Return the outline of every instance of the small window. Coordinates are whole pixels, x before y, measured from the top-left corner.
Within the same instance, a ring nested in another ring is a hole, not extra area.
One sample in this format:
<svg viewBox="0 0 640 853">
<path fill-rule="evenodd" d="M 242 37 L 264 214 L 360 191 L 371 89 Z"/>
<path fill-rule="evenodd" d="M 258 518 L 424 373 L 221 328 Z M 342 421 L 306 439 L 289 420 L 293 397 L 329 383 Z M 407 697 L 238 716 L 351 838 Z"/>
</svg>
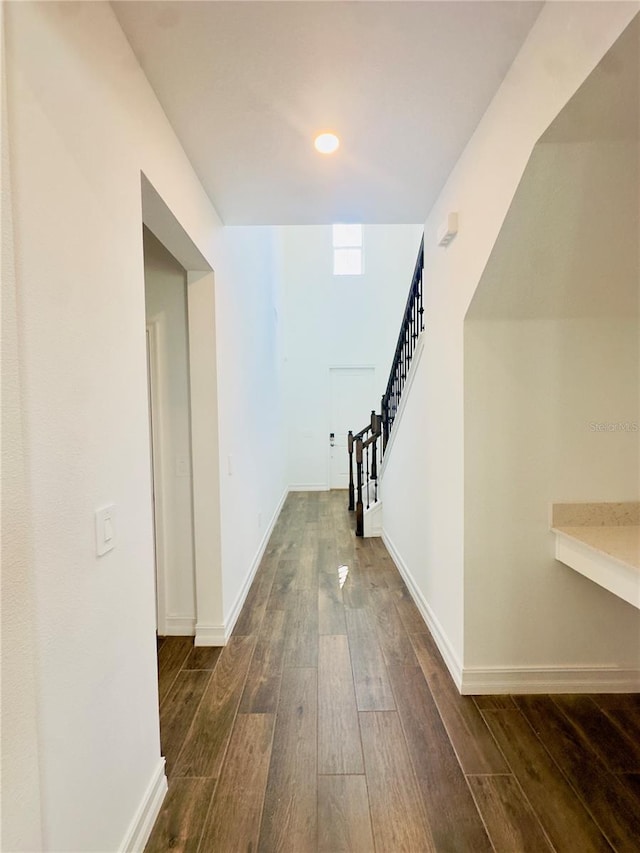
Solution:
<svg viewBox="0 0 640 853">
<path fill-rule="evenodd" d="M 356 224 L 335 224 L 333 228 L 333 269 L 334 275 L 363 275 L 363 248 L 362 225 Z"/>
</svg>

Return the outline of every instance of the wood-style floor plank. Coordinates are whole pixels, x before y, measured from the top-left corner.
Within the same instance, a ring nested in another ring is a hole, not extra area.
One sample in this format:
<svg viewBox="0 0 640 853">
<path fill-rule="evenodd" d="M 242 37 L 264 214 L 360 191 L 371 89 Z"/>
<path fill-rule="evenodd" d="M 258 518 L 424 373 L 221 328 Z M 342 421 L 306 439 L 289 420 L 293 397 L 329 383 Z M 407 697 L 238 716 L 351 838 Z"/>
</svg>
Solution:
<svg viewBox="0 0 640 853">
<path fill-rule="evenodd" d="M 410 638 L 419 664 L 427 681 L 435 673 L 446 671 L 446 666 L 434 641 L 431 635 L 426 630 L 418 634 L 411 634 Z"/>
<path fill-rule="evenodd" d="M 404 592 L 396 597 L 395 604 L 406 631 L 410 635 L 424 633 L 428 630 L 421 614 L 408 592 Z"/>
<path fill-rule="evenodd" d="M 472 792 L 483 818 L 496 853 L 511 853 L 516 850 L 520 853 L 552 853 L 553 849 L 545 835 L 539 822 L 516 780 L 510 775 L 467 776 Z"/>
<path fill-rule="evenodd" d="M 241 713 L 276 713 L 282 675 L 287 613 L 281 610 L 273 610 L 266 613 L 257 641 L 253 657 L 246 681 L 239 709 Z"/>
<path fill-rule="evenodd" d="M 222 651 L 222 647 L 193 647 L 183 666 L 183 670 L 213 670 Z"/>
<path fill-rule="evenodd" d="M 404 668 L 389 667 L 389 673 L 405 737 L 424 803 L 435 845 L 438 850 L 483 851 L 491 851 L 491 845 L 448 736 L 421 670 L 417 666 Z"/>
<path fill-rule="evenodd" d="M 218 776 L 243 689 L 255 643 L 255 638 L 247 636 L 230 637 L 219 659 L 176 763 L 175 774 L 180 776 L 211 777 Z"/>
<path fill-rule="evenodd" d="M 267 603 L 267 610 L 285 610 L 291 608 L 295 603 L 295 596 L 291 595 L 296 574 L 297 560 L 290 558 L 280 559 L 277 567 Z"/>
<path fill-rule="evenodd" d="M 426 853 L 437 850 L 432 838 L 422 800 L 412 767 L 397 712 L 361 712 L 360 721 L 368 787 L 372 826 L 376 850 L 397 853 Z"/>
<path fill-rule="evenodd" d="M 640 711 L 640 693 L 622 693 L 618 694 L 599 694 L 591 696 L 593 700 L 602 710 L 635 710 Z"/>
<path fill-rule="evenodd" d="M 232 632 L 236 635 L 253 635 L 257 634 L 262 623 L 272 587 L 275 572 L 260 570 L 249 591 L 243 607 Z"/>
<path fill-rule="evenodd" d="M 562 773 L 519 710 L 488 710 L 483 713 L 526 797 L 538 816 L 547 836 L 558 853 L 593 853 L 605 851 L 611 852 L 611 848 Z"/>
<path fill-rule="evenodd" d="M 204 853 L 211 851 L 257 851 L 262 811 L 268 774 L 275 716 L 266 714 L 238 714 L 229 745 L 227 755 L 215 792 L 203 834 L 200 849 Z"/>
<path fill-rule="evenodd" d="M 366 781 L 365 776 L 334 775 L 326 776 L 320 775 L 318 781 L 318 853 L 372 853 L 374 849 Z"/>
<path fill-rule="evenodd" d="M 640 772 L 640 742 L 628 736 L 605 714 L 597 706 L 589 696 L 577 695 L 562 695 L 553 697 L 554 702 L 562 711 L 584 740 L 612 772 Z M 628 711 L 613 711 L 612 714 L 619 713 L 628 715 L 632 713 Z M 640 734 L 640 725 L 636 732 Z"/>
<path fill-rule="evenodd" d="M 517 697 L 516 702 L 552 758 L 560 768 L 604 835 L 616 850 L 637 853 L 640 836 L 640 814 L 637 810 L 637 805 L 620 780 L 608 771 L 606 766 L 596 753 L 590 749 L 590 743 L 584 732 L 572 724 L 555 702 L 544 696 Z"/>
<path fill-rule="evenodd" d="M 631 774 L 625 774 L 618 777 L 629 793 L 636 800 L 638 811 L 640 811 L 640 773 L 633 773 Z"/>
<path fill-rule="evenodd" d="M 168 791 L 150 837 L 145 848 L 145 853 L 165 853 L 170 850 L 179 853 L 196 853 L 215 784 L 215 779 L 173 779 L 170 783 Z"/>
<path fill-rule="evenodd" d="M 343 599 L 338 569 L 331 573 L 325 572 L 321 573 L 319 578 L 318 599 L 318 608 L 319 620 L 318 624 L 319 634 L 331 635 L 346 634 L 346 626 Z"/>
<path fill-rule="evenodd" d="M 268 853 L 275 851 L 295 853 L 314 853 L 317 847 L 317 671 L 313 668 L 290 668 L 284 670 L 275 729 L 259 845 L 259 850 Z"/>
<path fill-rule="evenodd" d="M 363 711 L 376 711 L 395 710 L 395 703 L 383 655 L 379 645 L 376 632 L 369 611 L 363 610 L 346 610 L 347 627 L 358 710 Z"/>
<path fill-rule="evenodd" d="M 514 710 L 516 707 L 512 695 L 479 695 L 473 697 L 475 703 L 479 710 Z"/>
<path fill-rule="evenodd" d="M 162 753 L 166 760 L 166 771 L 168 776 L 172 775 L 175 763 L 181 750 L 205 690 L 212 676 L 211 671 L 197 670 L 182 670 L 177 675 L 172 687 L 160 708 L 160 728 Z"/>
<path fill-rule="evenodd" d="M 316 592 L 318 585 L 318 565 L 312 541 L 310 541 L 310 534 L 305 532 L 301 546 L 299 560 L 296 569 L 296 574 L 293 584 L 293 588 L 300 591 L 308 591 Z"/>
<path fill-rule="evenodd" d="M 291 594 L 295 602 L 293 606 L 288 612 L 287 626 L 285 642 L 284 663 L 285 667 L 317 667 L 318 639 L 318 620 L 317 591 L 302 589 L 304 590 L 294 590 Z"/>
<path fill-rule="evenodd" d="M 377 635 L 387 666 L 417 666 L 418 663 L 410 639 L 396 607 L 395 598 L 392 591 L 386 589 L 373 591 L 371 595 L 372 607 Z"/>
<path fill-rule="evenodd" d="M 615 772 L 640 772 L 640 766 L 638 766 L 638 751 L 640 747 L 640 709 L 611 709 L 604 713 L 617 728 L 623 737 L 630 755 L 623 758 L 609 757 L 610 767 L 625 768 Z M 632 764 L 637 765 L 630 770 Z"/>
<path fill-rule="evenodd" d="M 448 733 L 465 774 L 499 774 L 509 772 L 509 768 L 472 697 L 459 694 L 448 672 L 433 672 L 428 680 L 429 685 Z"/>
<path fill-rule="evenodd" d="M 318 680 L 318 774 L 347 774 L 356 775 L 364 773 L 363 761 L 356 701 L 347 636 L 338 635 L 328 636 L 319 637 Z"/>
<path fill-rule="evenodd" d="M 369 603 L 369 594 L 370 586 L 364 575 L 361 571 L 358 558 L 354 557 L 344 563 L 349 566 L 349 573 L 343 586 L 342 591 L 343 602 L 346 609 L 360 610 L 366 608 Z"/>
<path fill-rule="evenodd" d="M 178 673 L 182 668 L 193 647 L 193 639 L 189 637 L 166 637 L 163 642 L 158 652 L 158 688 L 160 705 L 164 701 Z"/>
</svg>

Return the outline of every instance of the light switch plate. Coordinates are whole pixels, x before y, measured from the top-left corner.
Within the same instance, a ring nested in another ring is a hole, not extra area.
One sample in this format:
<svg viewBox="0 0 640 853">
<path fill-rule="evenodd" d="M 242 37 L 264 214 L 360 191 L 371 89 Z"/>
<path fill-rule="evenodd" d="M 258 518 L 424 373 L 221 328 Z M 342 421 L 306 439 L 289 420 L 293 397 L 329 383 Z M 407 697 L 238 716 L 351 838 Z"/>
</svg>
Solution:
<svg viewBox="0 0 640 853">
<path fill-rule="evenodd" d="M 112 504 L 95 510 L 96 556 L 101 556 L 113 549 L 117 543 L 116 507 Z"/>
</svg>

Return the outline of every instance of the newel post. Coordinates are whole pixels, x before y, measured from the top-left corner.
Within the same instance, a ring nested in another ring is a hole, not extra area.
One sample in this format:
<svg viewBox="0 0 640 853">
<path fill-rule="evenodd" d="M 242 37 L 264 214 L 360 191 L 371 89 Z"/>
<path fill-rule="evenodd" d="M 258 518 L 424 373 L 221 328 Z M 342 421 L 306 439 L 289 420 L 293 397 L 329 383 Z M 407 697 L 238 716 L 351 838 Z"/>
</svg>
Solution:
<svg viewBox="0 0 640 853">
<path fill-rule="evenodd" d="M 363 536 L 363 519 L 364 511 L 362 497 L 363 471 L 363 446 L 362 439 L 358 438 L 355 443 L 356 445 L 357 496 L 356 509 L 356 536 Z"/>
</svg>

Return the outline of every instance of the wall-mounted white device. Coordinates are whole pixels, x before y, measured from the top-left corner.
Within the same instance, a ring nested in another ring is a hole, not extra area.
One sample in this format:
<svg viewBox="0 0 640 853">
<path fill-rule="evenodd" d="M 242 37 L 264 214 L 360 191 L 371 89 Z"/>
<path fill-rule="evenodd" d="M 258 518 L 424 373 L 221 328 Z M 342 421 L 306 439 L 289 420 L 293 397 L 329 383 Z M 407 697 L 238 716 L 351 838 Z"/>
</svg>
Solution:
<svg viewBox="0 0 640 853">
<path fill-rule="evenodd" d="M 101 556 L 114 548 L 117 543 L 116 512 L 116 506 L 113 504 L 100 508 L 95 511 L 96 544 L 96 550 L 97 556 Z"/>
<path fill-rule="evenodd" d="M 455 237 L 458 231 L 458 212 L 452 212 L 448 214 L 446 221 L 439 227 L 437 233 L 438 245 L 440 246 L 447 247 Z"/>
</svg>

